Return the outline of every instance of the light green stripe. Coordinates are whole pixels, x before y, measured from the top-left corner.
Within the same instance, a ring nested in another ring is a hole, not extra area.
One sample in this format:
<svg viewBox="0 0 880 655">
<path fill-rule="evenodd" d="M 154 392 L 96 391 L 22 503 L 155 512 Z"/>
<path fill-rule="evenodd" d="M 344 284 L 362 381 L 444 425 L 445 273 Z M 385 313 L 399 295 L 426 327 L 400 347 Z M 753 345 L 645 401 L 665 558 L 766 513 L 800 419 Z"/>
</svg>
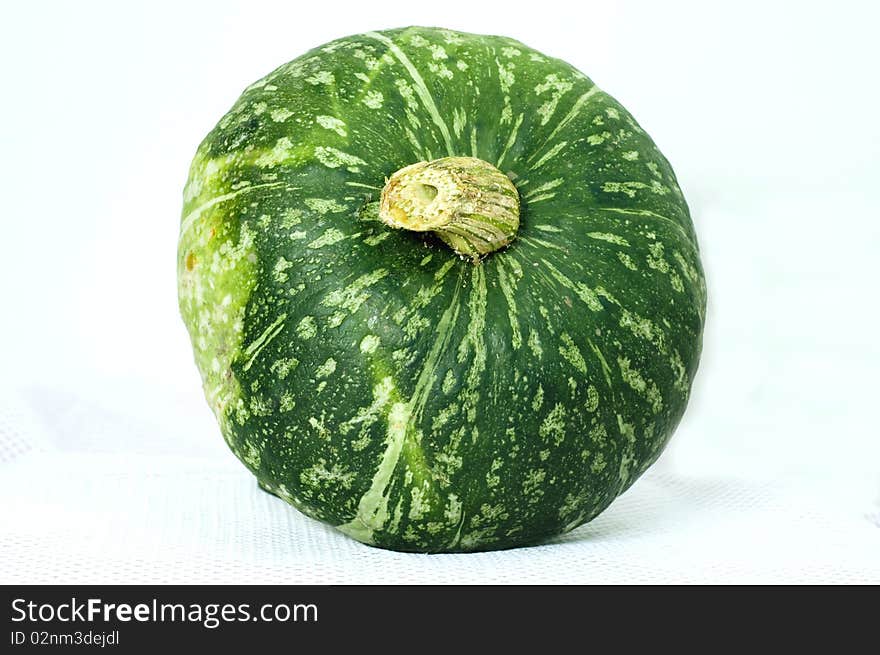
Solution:
<svg viewBox="0 0 880 655">
<path fill-rule="evenodd" d="M 483 266 L 472 266 L 472 290 L 469 302 L 470 316 L 466 339 L 474 349 L 472 364 L 467 377 L 467 387 L 474 390 L 485 367 L 486 353 L 484 340 L 487 297 L 487 289 Z M 459 361 L 463 360 L 461 347 L 459 353 Z"/>
<path fill-rule="evenodd" d="M 588 343 L 591 349 L 599 361 L 602 369 L 605 380 L 609 387 L 613 388 L 611 377 L 611 370 L 601 350 L 596 346 L 592 340 L 588 339 Z"/>
<path fill-rule="evenodd" d="M 452 301 L 439 322 L 434 343 L 431 350 L 426 358 L 415 386 L 411 400 L 407 403 L 398 402 L 393 405 L 388 416 L 388 427 L 385 452 L 369 489 L 360 499 L 355 517 L 349 522 L 337 527 L 343 532 L 363 541 L 372 542 L 374 532 L 383 528 L 388 519 L 388 488 L 401 455 L 409 426 L 416 422 L 427 400 L 428 395 L 437 378 L 436 371 L 440 355 L 447 346 L 458 315 L 460 281 L 456 281 Z"/>
<path fill-rule="evenodd" d="M 346 181 L 344 184 L 348 185 L 348 186 L 365 188 L 377 190 L 381 190 L 383 188 L 381 187 L 367 184 L 363 183 L 350 181 Z"/>
<path fill-rule="evenodd" d="M 524 114 L 520 113 L 512 129 L 506 144 L 496 163 L 496 167 L 500 169 L 504 160 L 510 149 L 515 142 L 518 134 L 518 131 L 524 119 Z"/>
<path fill-rule="evenodd" d="M 534 170 L 539 168 L 552 158 L 558 154 L 568 143 L 567 141 L 562 141 L 553 146 L 548 152 L 539 159 L 536 163 L 531 166 L 529 170 Z"/>
<path fill-rule="evenodd" d="M 503 266 L 503 259 L 500 258 L 498 267 L 499 283 L 503 294 L 507 302 L 508 308 L 508 316 L 511 327 L 511 345 L 514 350 L 518 350 L 522 343 L 522 339 L 519 324 L 517 318 L 518 314 L 515 297 L 516 276 L 509 277 Z"/>
<path fill-rule="evenodd" d="M 563 252 L 567 252 L 565 248 L 554 243 L 534 237 L 528 237 L 520 236 L 519 239 L 523 242 L 528 244 L 533 247 L 539 247 L 535 249 L 548 249 L 546 248 L 557 250 Z"/>
<path fill-rule="evenodd" d="M 558 187 L 564 183 L 564 178 L 557 178 L 532 189 L 526 192 L 523 197 L 528 199 L 529 198 L 540 193 L 550 191 Z"/>
<path fill-rule="evenodd" d="M 441 354 L 447 347 L 452 330 L 457 321 L 459 310 L 459 303 L 458 298 L 461 285 L 458 279 L 454 284 L 455 290 L 452 301 L 444 313 L 437 327 L 435 340 L 431 350 L 426 358 L 415 386 L 412 399 L 413 410 L 412 415 L 414 420 L 418 418 L 427 400 L 428 395 L 437 377 L 436 373 L 437 363 Z"/>
<path fill-rule="evenodd" d="M 247 186 L 240 189 L 223 195 L 217 196 L 197 207 L 188 213 L 182 220 L 180 231 L 182 237 L 188 230 L 196 219 L 206 210 L 216 205 L 234 198 L 249 191 L 264 188 L 271 188 L 285 185 L 283 181 L 263 184 Z"/>
<path fill-rule="evenodd" d="M 595 207 L 591 209 L 600 211 L 655 218 L 660 219 L 673 225 L 687 237 L 687 242 L 692 245 L 691 238 L 685 229 L 680 223 L 666 216 L 649 210 L 602 207 Z"/>
<path fill-rule="evenodd" d="M 534 154 L 527 160 L 530 161 L 536 157 L 548 144 L 552 142 L 562 129 L 577 116 L 586 102 L 600 90 L 594 85 L 590 90 L 580 96 L 566 116 L 558 122 L 556 126 L 541 146 L 535 149 Z M 548 155 L 553 156 L 554 153 L 552 149 L 549 153 L 543 156 L 533 168 L 539 167 L 541 163 L 549 159 Z M 554 148 L 558 147 L 559 143 Z"/>
<path fill-rule="evenodd" d="M 283 324 L 288 314 L 285 313 L 280 316 L 253 342 L 244 350 L 243 355 L 249 358 L 243 369 L 245 371 L 250 369 L 255 359 L 259 354 L 283 329 Z"/>
<path fill-rule="evenodd" d="M 388 518 L 388 498 L 385 492 L 398 462 L 403 447 L 410 416 L 410 404 L 398 402 L 392 405 L 388 415 L 388 425 L 386 443 L 386 449 L 369 489 L 360 499 L 357 513 L 351 521 L 338 527 L 339 530 L 359 540 L 371 543 L 373 532 L 382 528 Z"/>
<path fill-rule="evenodd" d="M 600 240 L 622 246 L 629 247 L 630 245 L 626 239 L 618 235 L 612 233 L 594 232 L 590 232 L 585 235 L 593 239 Z"/>
<path fill-rule="evenodd" d="M 447 150 L 449 156 L 454 156 L 454 150 L 448 126 L 444 122 L 430 93 L 421 75 L 404 52 L 389 38 L 376 32 L 367 32 L 365 36 L 375 39 L 385 44 L 407 71 L 415 84 L 415 89 L 426 109 L 441 132 L 444 139 Z"/>
<path fill-rule="evenodd" d="M 574 292 L 581 301 L 585 304 L 593 311 L 602 311 L 603 307 L 599 299 L 598 293 L 582 282 L 574 282 L 557 269 L 549 262 L 543 258 L 542 261 L 556 281 L 564 287 Z"/>
<path fill-rule="evenodd" d="M 571 110 L 559 121 L 554 129 L 550 134 L 544 144 L 545 145 L 553 140 L 556 136 L 570 121 L 574 119 L 581 110 L 584 104 L 594 95 L 599 91 L 598 86 L 593 86 L 590 90 L 580 96 L 573 106 Z"/>
<path fill-rule="evenodd" d="M 336 307 L 340 307 L 352 313 L 357 312 L 360 307 L 368 298 L 368 294 L 362 293 L 368 288 L 388 275 L 388 269 L 381 268 L 363 275 L 358 278 L 346 287 L 332 291 L 326 295 L 320 303 L 325 306 Z"/>
</svg>

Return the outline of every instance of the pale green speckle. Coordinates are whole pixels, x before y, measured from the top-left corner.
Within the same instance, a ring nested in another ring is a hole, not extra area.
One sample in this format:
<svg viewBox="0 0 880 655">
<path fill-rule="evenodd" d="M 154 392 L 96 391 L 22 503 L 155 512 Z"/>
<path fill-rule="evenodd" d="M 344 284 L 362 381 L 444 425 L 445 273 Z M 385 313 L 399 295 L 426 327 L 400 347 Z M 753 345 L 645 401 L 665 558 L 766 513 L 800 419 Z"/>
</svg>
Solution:
<svg viewBox="0 0 880 655">
<path fill-rule="evenodd" d="M 360 341 L 360 351 L 366 354 L 371 354 L 375 352 L 380 343 L 380 337 L 372 334 L 368 334 Z"/>
<path fill-rule="evenodd" d="M 370 90 L 365 95 L 362 101 L 364 105 L 371 109 L 378 109 L 383 106 L 384 98 L 383 94 L 377 90 Z"/>
<path fill-rule="evenodd" d="M 542 422 L 539 428 L 539 434 L 543 440 L 551 439 L 557 445 L 561 444 L 565 438 L 566 416 L 567 412 L 565 408 L 561 403 L 557 403 L 552 409 Z"/>
<path fill-rule="evenodd" d="M 335 78 L 332 72 L 326 71 L 320 71 L 309 77 L 305 81 L 310 84 L 315 86 L 323 84 L 326 85 L 330 85 L 335 83 Z"/>
<path fill-rule="evenodd" d="M 619 479 L 625 484 L 629 481 L 632 465 L 634 460 L 636 436 L 634 426 L 624 421 L 622 417 L 618 414 L 617 416 L 620 433 L 625 440 L 623 451 L 620 462 L 619 471 Z"/>
<path fill-rule="evenodd" d="M 336 228 L 329 228 L 320 236 L 308 244 L 308 247 L 312 249 L 319 249 L 329 245 L 332 245 L 346 238 L 344 234 Z"/>
<path fill-rule="evenodd" d="M 665 339 L 662 330 L 655 325 L 651 320 L 640 316 L 628 310 L 624 309 L 621 313 L 619 325 L 630 330 L 635 336 L 649 341 L 657 347 L 662 352 L 666 352 Z"/>
<path fill-rule="evenodd" d="M 448 369 L 446 373 L 441 387 L 443 392 L 447 394 L 451 392 L 455 384 L 455 377 L 452 370 Z"/>
<path fill-rule="evenodd" d="M 558 74 L 554 73 L 547 75 L 544 82 L 536 86 L 534 90 L 536 94 L 540 96 L 549 91 L 551 96 L 546 102 L 537 109 L 538 116 L 541 116 L 541 125 L 546 125 L 556 110 L 558 104 L 563 95 L 572 89 L 574 85 L 571 81 L 560 78 Z"/>
<path fill-rule="evenodd" d="M 287 412 L 292 410 L 295 408 L 296 404 L 295 398 L 293 394 L 289 392 L 282 392 L 279 403 L 279 408 L 281 412 Z"/>
<path fill-rule="evenodd" d="M 546 477 L 546 471 L 542 469 L 531 470 L 526 476 L 522 488 L 523 494 L 529 503 L 535 503 L 544 495 L 544 491 L 542 485 Z"/>
<path fill-rule="evenodd" d="M 346 313 L 339 311 L 333 313 L 330 317 L 327 322 L 328 327 L 335 328 L 342 324 L 346 317 Z"/>
<path fill-rule="evenodd" d="M 591 232 L 586 235 L 591 238 L 604 241 L 626 247 L 630 246 L 629 242 L 624 238 L 616 234 L 599 232 Z"/>
<path fill-rule="evenodd" d="M 408 515 L 411 520 L 419 520 L 424 517 L 424 516 L 430 508 L 426 500 L 424 491 L 419 487 L 414 486 L 410 489 L 411 501 L 409 515 Z"/>
<path fill-rule="evenodd" d="M 390 231 L 385 230 L 377 234 L 364 238 L 364 243 L 369 246 L 375 246 L 382 242 L 390 236 Z"/>
<path fill-rule="evenodd" d="M 337 289 L 329 293 L 320 304 L 331 307 L 338 307 L 352 313 L 356 312 L 369 296 L 364 291 L 371 286 L 389 274 L 387 269 L 378 269 L 369 273 L 362 275 L 353 282 L 342 289 Z"/>
<path fill-rule="evenodd" d="M 283 122 L 293 115 L 293 112 L 285 108 L 276 108 L 271 111 L 270 114 L 271 119 L 275 122 Z"/>
<path fill-rule="evenodd" d="M 315 120 L 323 128 L 333 131 L 343 138 L 347 136 L 346 126 L 345 122 L 335 117 L 324 115 L 318 115 Z"/>
<path fill-rule="evenodd" d="M 255 165 L 261 168 L 266 168 L 275 166 L 293 157 L 294 153 L 294 146 L 289 137 L 282 137 L 276 141 L 272 149 L 261 154 L 254 160 Z"/>
<path fill-rule="evenodd" d="M 301 209 L 295 208 L 288 208 L 282 212 L 280 223 L 281 227 L 289 229 L 301 223 L 303 212 Z"/>
<path fill-rule="evenodd" d="M 270 371 L 277 375 L 278 379 L 283 381 L 299 364 L 299 360 L 294 357 L 282 358 L 275 361 L 270 367 Z"/>
<path fill-rule="evenodd" d="M 630 181 L 626 182 L 605 182 L 602 186 L 602 190 L 607 193 L 621 193 L 630 198 L 635 198 L 637 191 L 639 190 L 648 188 L 648 185 L 642 182 L 636 181 Z"/>
<path fill-rule="evenodd" d="M 372 387 L 373 401 L 369 406 L 359 408 L 355 416 L 340 425 L 340 431 L 344 434 L 348 432 L 352 427 L 359 425 L 364 427 L 368 427 L 374 423 L 378 419 L 381 412 L 388 403 L 395 389 L 393 379 L 389 376 L 385 376 L 380 382 Z M 368 437 L 368 433 L 365 432 L 363 436 Z"/>
<path fill-rule="evenodd" d="M 282 284 L 288 281 L 289 275 L 285 272 L 294 265 L 283 256 L 280 256 L 273 268 L 273 278 L 277 283 Z"/>
<path fill-rule="evenodd" d="M 396 87 L 406 103 L 408 108 L 412 111 L 415 112 L 419 111 L 419 105 L 413 88 L 403 79 L 397 79 L 395 82 Z"/>
<path fill-rule="evenodd" d="M 448 496 L 449 503 L 444 512 L 444 517 L 449 525 L 457 525 L 461 518 L 462 508 L 462 504 L 457 495 L 453 493 Z"/>
<path fill-rule="evenodd" d="M 581 352 L 569 334 L 564 332 L 559 336 L 564 344 L 559 347 L 559 351 L 563 358 L 577 370 L 583 374 L 587 374 L 587 366 L 585 361 Z"/>
<path fill-rule="evenodd" d="M 363 541 L 372 542 L 373 531 L 382 528 L 389 518 L 388 507 L 389 494 L 387 488 L 398 462 L 405 437 L 411 409 L 407 403 L 398 402 L 393 404 L 388 415 L 388 427 L 385 452 L 372 481 L 370 488 L 360 499 L 356 516 L 352 521 L 337 527 L 342 531 Z"/>
<path fill-rule="evenodd" d="M 495 459 L 490 466 L 490 468 L 486 475 L 486 482 L 488 487 L 491 488 L 497 487 L 501 481 L 501 477 L 496 473 L 503 467 L 503 462 L 499 459 Z"/>
<path fill-rule="evenodd" d="M 321 214 L 336 213 L 343 211 L 347 209 L 345 205 L 340 203 L 334 199 L 306 198 L 304 201 L 307 206 L 314 211 Z"/>
<path fill-rule="evenodd" d="M 678 274 L 673 271 L 670 276 L 671 285 L 676 292 L 682 293 L 684 290 L 684 285 L 682 280 Z"/>
<path fill-rule="evenodd" d="M 315 373 L 317 378 L 325 378 L 330 376 L 336 371 L 337 363 L 335 359 L 331 357 L 327 359 L 324 363 L 317 368 Z"/>
<path fill-rule="evenodd" d="M 674 251 L 673 256 L 682 269 L 687 279 L 691 282 L 696 282 L 699 277 L 698 273 L 695 267 L 682 256 L 678 251 Z"/>
<path fill-rule="evenodd" d="M 330 467 L 327 466 L 327 462 L 324 458 L 320 458 L 316 464 L 302 471 L 300 475 L 300 482 L 306 487 L 317 490 L 322 487 L 333 486 L 338 486 L 344 489 L 350 489 L 356 477 L 355 473 L 340 465 L 335 463 Z"/>
<path fill-rule="evenodd" d="M 650 185 L 649 188 L 652 193 L 663 196 L 670 192 L 670 188 L 662 184 L 657 180 L 653 180 Z"/>
<path fill-rule="evenodd" d="M 513 72 L 514 64 L 511 63 L 506 65 L 496 61 L 497 63 L 500 86 L 503 93 L 509 93 L 512 85 L 515 83 L 515 76 Z"/>
<path fill-rule="evenodd" d="M 239 454 L 244 463 L 254 470 L 260 469 L 261 457 L 259 449 L 253 445 L 250 441 L 245 441 L 243 450 Z"/>
<path fill-rule="evenodd" d="M 688 384 L 686 368 L 685 367 L 680 354 L 675 350 L 673 350 L 670 360 L 670 364 L 676 376 L 674 384 L 675 388 L 686 395 L 688 392 Z"/>
<path fill-rule="evenodd" d="M 317 328 L 314 317 L 310 316 L 304 316 L 296 327 L 296 333 L 299 338 L 304 340 L 308 340 L 314 337 L 317 333 Z"/>
<path fill-rule="evenodd" d="M 366 161 L 356 156 L 328 146 L 317 146 L 315 149 L 315 157 L 325 166 L 329 168 L 338 168 L 343 166 L 351 172 L 359 172 L 359 165 L 366 165 Z"/>
<path fill-rule="evenodd" d="M 535 412 L 539 411 L 543 404 L 544 400 L 544 394 L 543 385 L 539 384 L 534 397 L 532 401 L 531 407 Z"/>
<path fill-rule="evenodd" d="M 587 389 L 587 402 L 585 407 L 588 412 L 594 412 L 598 408 L 599 404 L 599 396 L 598 391 L 594 385 L 590 384 Z"/>
<path fill-rule="evenodd" d="M 543 351 L 539 335 L 534 329 L 530 329 L 529 335 L 527 343 L 529 348 L 534 356 L 539 359 L 542 357 Z"/>
<path fill-rule="evenodd" d="M 655 242 L 649 245 L 649 254 L 647 257 L 648 266 L 663 273 L 668 273 L 670 269 L 669 265 L 664 256 L 664 245 L 660 242 Z"/>
<path fill-rule="evenodd" d="M 659 390 L 655 383 L 644 378 L 638 371 L 631 367 L 630 360 L 624 357 L 619 357 L 618 362 L 620 369 L 622 379 L 633 389 L 646 398 L 652 407 L 652 411 L 656 414 L 662 410 L 663 406 L 662 398 Z"/>
<path fill-rule="evenodd" d="M 428 68 L 431 72 L 439 77 L 447 79 L 451 79 L 455 76 L 449 68 L 442 64 L 439 64 L 435 62 L 431 62 L 428 64 Z"/>
<path fill-rule="evenodd" d="M 514 350 L 518 350 L 523 342 L 519 325 L 515 290 L 517 282 L 517 278 L 515 273 L 509 276 L 504 267 L 499 265 L 498 270 L 498 280 L 506 300 L 508 311 L 508 317 L 511 328 L 511 345 Z"/>
<path fill-rule="evenodd" d="M 637 270 L 637 266 L 635 262 L 627 253 L 618 250 L 617 255 L 618 258 L 625 267 L 633 271 Z"/>
</svg>

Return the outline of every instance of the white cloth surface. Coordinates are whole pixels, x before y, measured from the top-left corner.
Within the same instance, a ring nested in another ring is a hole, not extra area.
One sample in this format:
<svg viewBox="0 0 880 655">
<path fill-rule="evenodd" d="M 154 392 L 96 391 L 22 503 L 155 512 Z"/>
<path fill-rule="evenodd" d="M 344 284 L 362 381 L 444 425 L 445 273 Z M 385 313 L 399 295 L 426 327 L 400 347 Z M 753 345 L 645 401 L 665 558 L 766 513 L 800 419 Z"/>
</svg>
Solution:
<svg viewBox="0 0 880 655">
<path fill-rule="evenodd" d="M 322 584 L 367 583 L 841 583 L 880 582 L 880 509 L 875 475 L 853 475 L 834 481 L 817 474 L 773 478 L 693 477 L 670 472 L 662 460 L 596 520 L 543 546 L 477 554 L 427 555 L 397 553 L 364 546 L 303 515 L 279 499 L 258 490 L 254 479 L 222 446 L 199 453 L 185 440 L 186 420 L 166 408 L 164 426 L 151 425 L 68 396 L 7 391 L 0 414 L 0 583 L 261 583 Z"/>
</svg>

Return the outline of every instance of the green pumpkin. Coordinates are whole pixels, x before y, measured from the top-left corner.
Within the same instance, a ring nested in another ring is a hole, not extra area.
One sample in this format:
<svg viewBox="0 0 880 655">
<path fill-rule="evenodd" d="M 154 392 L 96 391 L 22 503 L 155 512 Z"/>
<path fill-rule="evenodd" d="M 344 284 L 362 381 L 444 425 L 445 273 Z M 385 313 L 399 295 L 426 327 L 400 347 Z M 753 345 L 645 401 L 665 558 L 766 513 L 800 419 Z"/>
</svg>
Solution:
<svg viewBox="0 0 880 655">
<path fill-rule="evenodd" d="M 178 256 L 179 300 L 207 397 L 229 447 L 269 492 L 364 543 L 399 550 L 426 552 L 487 550 L 533 544 L 572 529 L 597 516 L 656 460 L 684 412 L 700 353 L 707 291 L 690 214 L 670 165 L 628 111 L 576 69 L 507 38 L 410 27 L 347 37 L 312 50 L 251 85 L 198 148 L 186 186 Z M 393 185 L 411 195 L 394 201 Z"/>
</svg>

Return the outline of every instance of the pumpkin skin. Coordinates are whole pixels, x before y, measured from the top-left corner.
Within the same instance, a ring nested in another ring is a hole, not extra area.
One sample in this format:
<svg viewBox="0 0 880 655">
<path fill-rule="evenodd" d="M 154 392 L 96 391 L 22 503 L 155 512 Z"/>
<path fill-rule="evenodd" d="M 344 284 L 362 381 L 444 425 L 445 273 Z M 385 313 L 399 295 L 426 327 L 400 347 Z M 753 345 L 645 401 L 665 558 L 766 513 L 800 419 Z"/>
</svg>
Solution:
<svg viewBox="0 0 880 655">
<path fill-rule="evenodd" d="M 533 544 L 581 525 L 599 514 L 658 458 L 685 409 L 700 355 L 707 292 L 689 211 L 669 163 L 626 110 L 573 67 L 509 39 L 430 28 L 408 28 L 350 36 L 310 51 L 250 86 L 198 148 L 185 190 L 178 259 L 179 302 L 208 398 L 227 444 L 266 489 L 308 514 L 369 545 L 420 552 L 487 550 Z M 495 165 L 513 181 L 520 195 L 520 228 L 513 243 L 474 264 L 431 235 L 391 229 L 377 219 L 378 198 L 387 178 L 406 165 L 447 156 L 477 157 Z"/>
</svg>

